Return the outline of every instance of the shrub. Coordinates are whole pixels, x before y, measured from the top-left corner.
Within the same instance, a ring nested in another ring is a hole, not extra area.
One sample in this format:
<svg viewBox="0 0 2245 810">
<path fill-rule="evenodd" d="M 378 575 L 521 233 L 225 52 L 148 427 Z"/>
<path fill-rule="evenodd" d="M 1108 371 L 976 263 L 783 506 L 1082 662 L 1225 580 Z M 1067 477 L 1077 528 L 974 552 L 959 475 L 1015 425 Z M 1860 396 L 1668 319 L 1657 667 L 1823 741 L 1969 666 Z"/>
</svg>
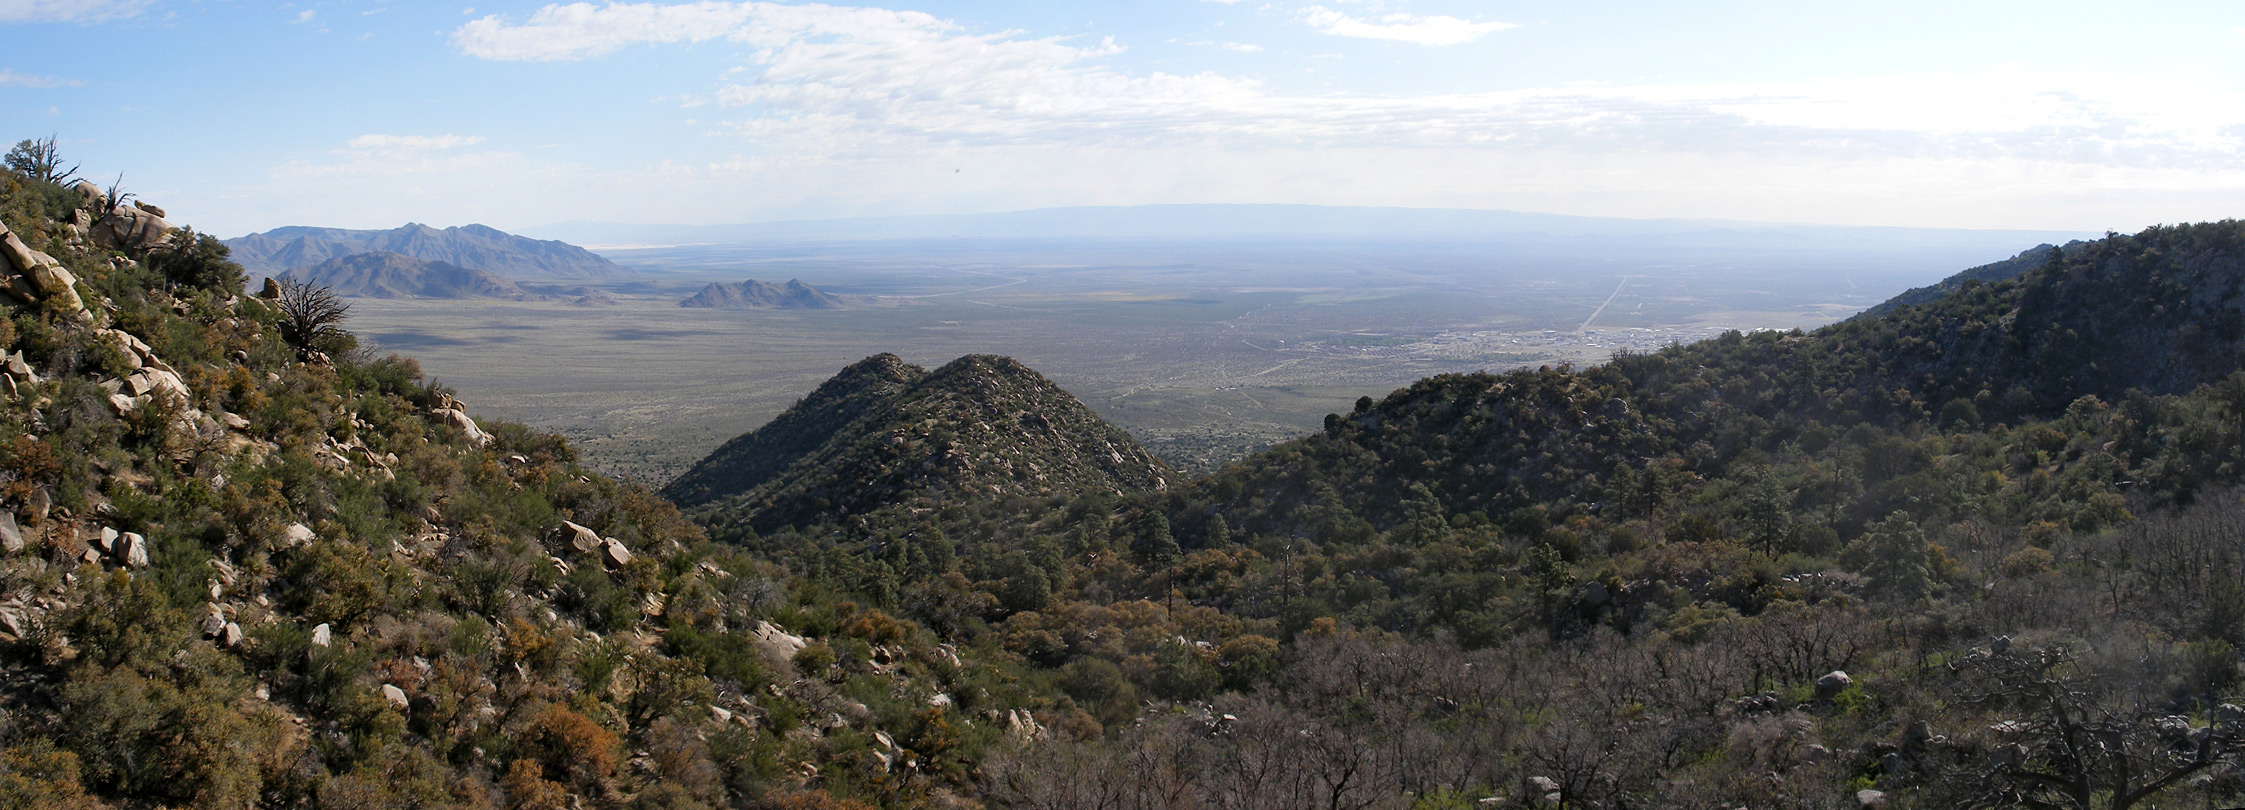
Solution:
<svg viewBox="0 0 2245 810">
<path fill-rule="evenodd" d="M 523 751 L 542 766 L 545 778 L 573 785 L 584 791 L 596 791 L 615 768 L 620 744 L 619 736 L 578 713 L 560 705 L 551 705 L 532 721 L 521 737 Z"/>
</svg>

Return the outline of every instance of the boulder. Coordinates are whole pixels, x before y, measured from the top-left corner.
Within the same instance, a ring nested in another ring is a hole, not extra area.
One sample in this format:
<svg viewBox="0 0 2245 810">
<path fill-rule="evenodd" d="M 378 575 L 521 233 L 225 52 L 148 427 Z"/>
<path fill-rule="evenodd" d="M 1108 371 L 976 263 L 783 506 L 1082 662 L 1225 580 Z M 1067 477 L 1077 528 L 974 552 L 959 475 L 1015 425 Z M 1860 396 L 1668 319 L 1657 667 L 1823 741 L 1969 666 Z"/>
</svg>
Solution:
<svg viewBox="0 0 2245 810">
<path fill-rule="evenodd" d="M 381 689 L 382 696 L 388 704 L 394 708 L 403 711 L 409 707 L 409 698 L 401 688 L 391 684 L 384 684 Z"/>
<path fill-rule="evenodd" d="M 624 567 L 632 561 L 632 555 L 622 543 L 612 538 L 604 539 L 601 548 L 601 554 L 603 563 L 611 567 Z"/>
<path fill-rule="evenodd" d="M 120 562 L 127 567 L 144 568 L 149 567 L 148 545 L 144 535 L 126 531 L 120 537 L 118 544 L 117 555 Z"/>
<path fill-rule="evenodd" d="M 558 533 L 565 535 L 573 547 L 580 552 L 591 553 L 597 550 L 602 544 L 602 540 L 598 534 L 589 528 L 569 521 L 564 521 Z"/>
<path fill-rule="evenodd" d="M 227 622 L 220 634 L 218 640 L 223 647 L 234 648 L 241 646 L 245 638 L 243 630 L 237 622 Z"/>
<path fill-rule="evenodd" d="M 438 408 L 432 412 L 441 423 L 453 426 L 466 434 L 471 441 L 479 447 L 487 446 L 492 438 L 481 429 L 469 415 L 457 408 Z"/>
<path fill-rule="evenodd" d="M 88 180 L 81 179 L 72 184 L 69 188 L 80 195 L 82 208 L 100 209 L 106 197 L 104 190 L 96 184 Z"/>
<path fill-rule="evenodd" d="M 1867 810 L 1884 807 L 1889 803 L 1888 796 L 1885 792 L 1873 789 L 1862 789 L 1857 792 L 1855 797 L 1858 807 Z"/>
<path fill-rule="evenodd" d="M 165 210 L 155 205 L 141 201 L 133 201 L 132 206 L 159 218 L 163 218 L 167 216 Z"/>
<path fill-rule="evenodd" d="M 31 367 L 20 350 L 7 355 L 4 362 L 6 372 L 11 376 L 22 377 L 29 382 L 36 383 L 42 381 Z"/>
<path fill-rule="evenodd" d="M 312 529 L 300 523 L 291 523 L 282 528 L 282 539 L 285 544 L 291 547 L 305 545 L 317 538 Z"/>
<path fill-rule="evenodd" d="M 264 282 L 263 286 L 257 296 L 259 298 L 269 300 L 277 300 L 280 296 L 280 288 L 275 278 L 267 277 Z"/>
<path fill-rule="evenodd" d="M 10 554 L 20 553 L 26 546 L 25 540 L 16 522 L 13 512 L 0 509 L 0 551 Z"/>
<path fill-rule="evenodd" d="M 116 529 L 104 526 L 100 528 L 94 537 L 93 545 L 103 553 L 108 554 L 116 554 L 116 542 L 122 537 Z"/>
<path fill-rule="evenodd" d="M 222 634 L 227 623 L 222 611 L 216 604 L 208 605 L 208 610 L 205 616 L 201 621 L 199 626 L 202 633 L 206 638 L 216 638 Z"/>
<path fill-rule="evenodd" d="M 111 210 L 97 221 L 91 230 L 91 237 L 103 247 L 129 251 L 143 251 L 161 244 L 176 228 L 163 218 L 151 212 L 128 206 L 121 206 Z"/>
<path fill-rule="evenodd" d="M 45 254 L 32 249 L 13 233 L 0 226 L 0 260 L 6 261 L 6 269 L 15 273 L 29 275 L 36 266 L 55 263 L 53 259 Z"/>
<path fill-rule="evenodd" d="M 1535 776 L 1527 778 L 1525 785 L 1529 794 L 1533 799 L 1544 803 L 1557 804 L 1563 799 L 1561 787 L 1555 780 L 1544 776 Z"/>
<path fill-rule="evenodd" d="M 1820 677 L 1815 682 L 1815 698 L 1821 702 L 1830 700 L 1852 685 L 1852 678 L 1844 671 L 1836 670 Z"/>
<path fill-rule="evenodd" d="M 43 521 L 52 509 L 52 500 L 48 492 L 43 486 L 33 490 L 26 503 L 29 514 L 34 522 Z"/>
<path fill-rule="evenodd" d="M 315 626 L 311 632 L 310 643 L 315 646 L 324 648 L 330 646 L 332 639 L 332 631 L 329 624 L 324 622 Z"/>
</svg>

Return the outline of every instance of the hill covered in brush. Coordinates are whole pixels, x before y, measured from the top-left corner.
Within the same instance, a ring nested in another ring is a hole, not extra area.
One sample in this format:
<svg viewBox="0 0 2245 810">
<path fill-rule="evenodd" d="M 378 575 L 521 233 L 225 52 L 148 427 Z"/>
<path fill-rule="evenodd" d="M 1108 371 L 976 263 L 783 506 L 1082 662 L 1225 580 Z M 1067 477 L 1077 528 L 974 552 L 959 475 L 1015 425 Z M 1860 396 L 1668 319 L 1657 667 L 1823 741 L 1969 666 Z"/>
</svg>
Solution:
<svg viewBox="0 0 2245 810">
<path fill-rule="evenodd" d="M 2245 374 L 2240 374 L 2245 223 L 2161 227 L 2081 245 L 2012 275 L 1811 332 L 1736 334 L 1595 366 L 1434 377 L 1329 418 L 1324 430 L 1166 490 L 1009 499 L 954 492 L 885 521 L 849 526 L 827 517 L 742 531 L 719 502 L 695 510 L 715 535 L 756 548 L 810 579 L 876 600 L 943 632 L 983 636 L 1042 670 L 1101 733 L 1003 756 L 987 766 L 992 799 L 1007 807 L 1095 806 L 1116 791 L 1153 790 L 1212 806 L 1289 807 L 1335 799 L 1358 806 L 2140 806 L 2234 802 L 2243 778 L 2245 601 L 2234 584 L 2244 574 Z M 2067 742 L 2094 734 L 2108 742 L 2088 759 Z"/>
<path fill-rule="evenodd" d="M 11 171 L 0 175 L 0 585 L 0 807 L 99 808 L 851 808 L 924 805 L 978 790 L 970 768 L 983 752 L 1042 734 L 1051 706 L 1004 657 L 959 647 L 867 603 L 839 599 L 705 533 L 657 495 L 585 470 L 565 440 L 478 418 L 406 357 L 369 355 L 332 319 L 307 327 L 303 298 L 246 296 L 242 272 L 218 240 L 166 229 L 131 248 L 104 247 L 82 227 L 113 201 Z"/>
<path fill-rule="evenodd" d="M 1051 381 L 1008 358 L 970 354 L 930 372 L 883 353 L 851 365 L 766 426 L 729 441 L 662 490 L 677 504 L 760 530 L 830 522 L 863 523 L 878 512 L 884 522 L 954 502 L 1052 496 L 1084 492 L 1131 493 L 1162 489 L 1173 474 L 1125 433 L 1108 424 Z"/>
</svg>

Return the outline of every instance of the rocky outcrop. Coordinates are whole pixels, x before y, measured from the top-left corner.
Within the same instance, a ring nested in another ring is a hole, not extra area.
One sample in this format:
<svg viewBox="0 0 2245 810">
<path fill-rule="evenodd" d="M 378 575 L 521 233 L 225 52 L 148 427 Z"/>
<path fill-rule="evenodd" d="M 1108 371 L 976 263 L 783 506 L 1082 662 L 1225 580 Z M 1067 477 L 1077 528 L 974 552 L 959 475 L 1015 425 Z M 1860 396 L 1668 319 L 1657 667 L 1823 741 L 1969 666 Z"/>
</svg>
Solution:
<svg viewBox="0 0 2245 810">
<path fill-rule="evenodd" d="M 0 225 L 0 264 L 4 264 L 5 278 L 0 278 L 0 291 L 25 306 L 38 306 L 46 300 L 56 300 L 68 311 L 83 313 L 86 307 L 75 288 L 77 279 L 49 254 L 32 249 L 4 225 Z"/>
</svg>

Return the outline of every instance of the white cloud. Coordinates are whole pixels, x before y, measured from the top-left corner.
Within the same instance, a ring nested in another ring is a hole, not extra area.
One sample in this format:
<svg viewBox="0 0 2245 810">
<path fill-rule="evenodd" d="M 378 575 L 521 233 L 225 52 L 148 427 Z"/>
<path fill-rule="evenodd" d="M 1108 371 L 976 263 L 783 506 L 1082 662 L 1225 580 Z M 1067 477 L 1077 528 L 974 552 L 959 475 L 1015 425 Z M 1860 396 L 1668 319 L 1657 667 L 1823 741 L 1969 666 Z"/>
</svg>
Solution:
<svg viewBox="0 0 2245 810">
<path fill-rule="evenodd" d="M 601 56 L 634 44 L 688 44 L 723 39 L 763 49 L 777 48 L 808 38 L 830 37 L 869 45 L 908 42 L 932 30 L 948 30 L 956 27 L 925 13 L 816 4 L 788 5 L 763 2 L 730 3 L 708 1 L 677 5 L 610 3 L 604 6 L 581 3 L 544 6 L 521 25 L 511 25 L 501 15 L 484 16 L 461 27 L 451 39 L 467 55 L 501 61 L 553 61 Z"/>
<path fill-rule="evenodd" d="M 451 149 L 478 144 L 484 140 L 481 136 L 462 136 L 450 134 L 436 136 L 367 134 L 353 138 L 348 144 L 350 148 L 358 150 L 406 150 L 423 151 Z"/>
<path fill-rule="evenodd" d="M 69 22 L 92 23 L 132 17 L 141 14 L 154 0 L 0 0 L 0 22 Z"/>
<path fill-rule="evenodd" d="M 1384 15 L 1375 22 L 1358 18 L 1314 4 L 1299 11 L 1302 22 L 1329 35 L 1396 41 L 1433 46 L 1457 45 L 1471 42 L 1487 34 L 1516 27 L 1512 24 L 1497 21 L 1477 22 L 1441 15 L 1422 16 L 1399 13 Z"/>
<path fill-rule="evenodd" d="M 302 24 L 312 22 L 316 16 L 316 10 L 307 9 L 300 12 L 293 21 L 294 24 Z"/>
<path fill-rule="evenodd" d="M 1191 46 L 1212 47 L 1239 53 L 1258 53 L 1264 50 L 1262 46 L 1253 44 L 1224 41 L 1196 41 L 1184 43 Z"/>
<path fill-rule="evenodd" d="M 83 85 L 82 81 L 39 75 L 18 73 L 10 69 L 0 69 L 0 87 L 51 88 Z"/>
</svg>

